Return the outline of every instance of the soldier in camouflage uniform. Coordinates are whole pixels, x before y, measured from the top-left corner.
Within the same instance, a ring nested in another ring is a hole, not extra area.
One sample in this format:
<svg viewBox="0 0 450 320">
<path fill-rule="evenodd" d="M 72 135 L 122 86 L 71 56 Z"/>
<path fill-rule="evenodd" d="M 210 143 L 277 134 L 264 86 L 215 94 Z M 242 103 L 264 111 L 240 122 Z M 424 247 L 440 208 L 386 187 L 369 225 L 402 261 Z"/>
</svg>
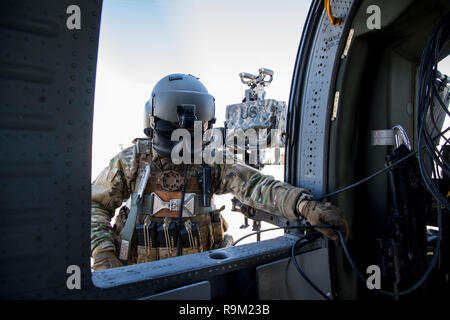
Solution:
<svg viewBox="0 0 450 320">
<path fill-rule="evenodd" d="M 228 239 L 225 235 L 227 224 L 220 212 L 224 208 L 216 209 L 212 204 L 205 206 L 198 199 L 202 192 L 202 173 L 206 164 L 174 164 L 171 160 L 170 153 L 176 143 L 170 140 L 170 135 L 177 126 L 192 129 L 189 120 L 195 119 L 203 123 L 205 129 L 212 127 L 214 116 L 214 99 L 197 79 L 190 75 L 174 74 L 161 79 L 154 88 L 151 99 L 146 105 L 145 132 L 150 138 L 133 140 L 134 145 L 124 150 L 115 156 L 92 184 L 92 199 L 91 246 L 93 261 L 92 268 L 96 271 L 132 264 L 147 262 L 176 256 L 179 244 L 183 255 L 206 251 L 224 246 Z M 276 180 L 243 163 L 225 164 L 209 165 L 211 177 L 211 193 L 216 194 L 231 193 L 245 205 L 271 212 L 278 212 L 290 220 L 296 220 L 303 217 L 312 224 L 322 224 L 326 223 L 339 227 L 346 235 L 347 225 L 338 208 L 314 201 L 308 191 Z M 152 200 L 145 210 L 141 208 L 132 227 L 136 229 L 131 240 L 126 260 L 120 260 L 122 238 L 130 209 L 129 203 L 121 208 L 115 219 L 115 224 L 111 227 L 111 221 L 115 214 L 115 210 L 136 193 L 148 164 L 151 173 L 145 186 L 145 197 Z M 168 204 L 175 199 L 180 199 L 180 190 L 185 183 L 185 198 L 191 209 L 191 215 L 182 217 L 180 226 L 177 222 L 179 208 L 169 208 Z M 332 229 L 320 229 L 320 231 L 333 240 L 337 240 L 337 235 Z M 178 236 L 185 241 L 176 241 Z M 187 195 L 192 195 L 189 201 Z M 166 208 L 160 205 L 167 204 Z M 177 230 L 174 234 L 171 230 Z"/>
</svg>

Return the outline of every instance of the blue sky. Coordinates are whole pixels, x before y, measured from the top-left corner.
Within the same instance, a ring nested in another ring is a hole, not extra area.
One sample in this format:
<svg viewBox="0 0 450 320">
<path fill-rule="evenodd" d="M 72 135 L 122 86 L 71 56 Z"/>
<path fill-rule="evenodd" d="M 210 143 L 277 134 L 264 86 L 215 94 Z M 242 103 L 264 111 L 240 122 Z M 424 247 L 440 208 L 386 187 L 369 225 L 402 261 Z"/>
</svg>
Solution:
<svg viewBox="0 0 450 320">
<path fill-rule="evenodd" d="M 275 71 L 274 80 L 268 87 L 266 97 L 287 101 L 289 93 L 295 59 L 304 23 L 310 4 L 309 0 L 114 0 L 104 0 L 103 4 L 97 70 L 94 118 L 92 174 L 93 180 L 122 147 L 130 144 L 133 138 L 143 136 L 143 109 L 153 87 L 158 80 L 170 73 L 189 73 L 199 77 L 216 100 L 216 115 L 219 127 L 223 123 L 226 105 L 241 102 L 246 88 L 240 81 L 238 74 L 243 71 L 255 74 L 260 67 L 266 67 Z M 450 57 L 439 65 L 445 73 L 450 74 Z"/>
<path fill-rule="evenodd" d="M 244 72 L 256 73 L 260 67 L 266 67 L 275 71 L 273 82 L 268 86 L 266 97 L 287 101 L 300 37 L 309 7 L 310 0 L 172 0 L 104 0 L 103 4 L 97 69 L 94 120 L 92 168 L 92 179 L 96 178 L 112 157 L 124 147 L 128 146 L 135 137 L 142 137 L 144 104 L 149 98 L 154 84 L 163 77 L 172 73 L 189 73 L 198 76 L 216 100 L 216 110 L 217 126 L 223 126 L 226 105 L 242 102 L 246 86 L 241 83 L 238 74 Z M 229 211 L 231 195 L 215 197 L 216 207 L 226 205 L 224 216 L 229 224 L 229 233 L 236 239 L 251 231 L 239 228 L 243 221 L 243 215 Z M 283 179 L 282 167 L 268 166 L 264 170 L 279 179 Z M 262 240 L 282 235 L 284 231 L 273 231 L 262 234 Z M 243 240 L 242 244 L 255 241 L 254 237 Z"/>
<path fill-rule="evenodd" d="M 216 100 L 217 125 L 222 127 L 226 105 L 240 102 L 244 96 L 245 85 L 241 83 L 238 74 L 244 72 L 256 73 L 261 66 L 274 70 L 274 79 L 267 89 L 266 97 L 287 101 L 289 94 L 295 60 L 303 26 L 311 1 L 307 0 L 139 0 L 104 0 L 103 4 L 97 69 L 94 120 L 92 168 L 92 179 L 96 178 L 112 157 L 124 147 L 128 146 L 135 137 L 142 137 L 144 104 L 149 98 L 154 84 L 163 77 L 172 73 L 189 73 L 199 77 Z M 236 239 L 249 231 L 238 227 L 243 223 L 241 214 L 227 212 L 225 217 L 230 224 L 230 232 Z M 225 203 L 228 210 L 231 196 L 226 195 L 215 201 L 218 207 Z M 282 168 L 274 168 L 270 173 L 279 179 L 283 178 Z M 442 65 L 444 73 L 450 74 L 450 57 Z M 267 239 L 283 232 L 263 233 L 262 238 Z M 245 243 L 255 240 L 249 238 Z"/>
<path fill-rule="evenodd" d="M 170 73 L 189 73 L 199 77 L 216 100 L 217 125 L 222 125 L 226 105 L 241 102 L 246 86 L 241 83 L 238 74 L 243 71 L 255 74 L 260 67 L 266 67 L 275 71 L 274 80 L 267 90 L 267 98 L 288 101 L 294 63 L 303 26 L 310 4 L 309 0 L 281 0 L 277 1 L 253 0 L 105 0 L 103 4 L 97 72 L 94 117 L 93 156 L 93 179 L 106 166 L 110 158 L 120 151 L 120 145 L 128 145 L 134 137 L 142 136 L 143 109 L 154 85 L 158 80 Z"/>
</svg>

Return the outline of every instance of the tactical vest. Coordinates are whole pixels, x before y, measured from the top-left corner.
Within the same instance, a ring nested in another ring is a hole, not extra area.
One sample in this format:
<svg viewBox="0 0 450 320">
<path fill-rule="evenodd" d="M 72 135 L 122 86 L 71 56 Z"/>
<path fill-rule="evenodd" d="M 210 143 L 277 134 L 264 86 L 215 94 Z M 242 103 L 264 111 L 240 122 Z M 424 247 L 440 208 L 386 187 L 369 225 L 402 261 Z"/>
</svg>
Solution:
<svg viewBox="0 0 450 320">
<path fill-rule="evenodd" d="M 153 153 L 149 139 L 137 139 L 136 144 L 138 159 L 138 171 L 135 181 L 131 186 L 132 195 L 125 206 L 120 209 L 114 228 L 117 238 L 118 253 L 123 256 L 123 244 L 121 240 L 130 211 L 131 202 L 144 175 L 145 167 L 150 164 L 150 175 L 145 187 L 143 199 L 137 209 L 136 221 L 134 225 L 133 236 L 127 250 L 129 250 L 128 264 L 134 264 L 169 258 L 177 255 L 177 245 L 181 244 L 183 255 L 196 253 L 211 250 L 214 244 L 223 240 L 227 225 L 220 213 L 223 209 L 217 210 L 213 204 L 207 207 L 203 206 L 201 182 L 202 176 L 202 165 L 176 166 L 166 162 L 165 168 L 161 168 L 161 164 L 152 161 Z M 181 187 L 184 182 L 185 170 L 188 170 L 181 224 L 177 225 L 181 199 Z"/>
</svg>

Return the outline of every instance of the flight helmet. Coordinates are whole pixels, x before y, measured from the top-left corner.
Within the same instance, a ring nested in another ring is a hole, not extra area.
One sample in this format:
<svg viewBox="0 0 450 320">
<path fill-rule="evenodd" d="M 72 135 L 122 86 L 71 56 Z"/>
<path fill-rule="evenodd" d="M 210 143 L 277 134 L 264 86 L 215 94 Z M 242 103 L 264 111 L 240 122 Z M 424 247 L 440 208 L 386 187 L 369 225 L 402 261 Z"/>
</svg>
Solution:
<svg viewBox="0 0 450 320">
<path fill-rule="evenodd" d="M 171 141 L 172 132 L 178 128 L 182 128 L 193 131 L 195 121 L 201 121 L 203 130 L 209 129 L 215 121 L 215 100 L 213 96 L 209 94 L 205 86 L 195 77 L 191 75 L 181 74 L 171 74 L 158 81 L 154 87 L 150 98 L 145 105 L 144 124 L 144 133 L 148 136 L 152 138 L 154 148 L 161 156 L 170 157 L 172 149 L 179 142 Z"/>
</svg>

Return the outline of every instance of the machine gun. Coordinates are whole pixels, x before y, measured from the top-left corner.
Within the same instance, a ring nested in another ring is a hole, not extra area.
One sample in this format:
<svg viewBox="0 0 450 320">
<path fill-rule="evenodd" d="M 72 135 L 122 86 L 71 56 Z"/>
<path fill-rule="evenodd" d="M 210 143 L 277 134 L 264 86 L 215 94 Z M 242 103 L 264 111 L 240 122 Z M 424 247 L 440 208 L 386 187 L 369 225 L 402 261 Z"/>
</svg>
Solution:
<svg viewBox="0 0 450 320">
<path fill-rule="evenodd" d="M 265 96 L 265 87 L 272 82 L 274 73 L 272 70 L 265 68 L 259 68 L 259 75 L 254 75 L 249 73 L 243 72 L 239 74 L 242 83 L 248 85 L 250 88 L 245 91 L 245 97 L 242 102 L 254 101 L 259 100 L 264 100 Z M 268 75 L 269 79 L 267 81 L 266 78 Z"/>
<path fill-rule="evenodd" d="M 397 292 L 415 283 L 425 271 L 428 264 L 429 257 L 433 255 L 433 251 L 436 246 L 436 239 L 439 235 L 432 229 L 437 226 L 437 205 L 423 182 L 417 158 L 412 157 L 390 170 L 388 178 L 390 193 L 390 211 L 386 218 L 386 226 L 384 234 L 377 239 L 377 255 L 383 278 L 393 284 L 393 289 Z M 400 125 L 396 125 L 390 130 L 381 130 L 375 133 L 372 145 L 378 145 L 393 146 L 392 151 L 386 155 L 386 165 L 389 165 L 405 157 L 412 152 L 412 147 L 404 129 Z M 439 264 L 442 274 L 448 274 L 449 267 L 448 244 L 448 215 L 444 214 L 440 260 Z M 427 127 L 431 128 L 431 135 L 436 137 L 443 126 L 446 114 L 444 110 L 432 110 L 425 119 Z M 436 83 L 441 101 L 445 101 L 448 110 L 450 99 L 450 90 L 447 77 L 437 72 L 438 79 Z M 439 186 L 443 195 L 449 191 L 449 178 L 444 169 L 441 174 L 438 168 L 434 168 L 433 179 Z M 450 149 L 448 145 L 444 145 L 440 152 L 445 160 L 450 159 Z M 431 106 L 438 105 L 439 101 L 433 101 Z M 438 148 L 440 141 L 436 140 L 434 145 Z M 415 295 L 420 295 L 420 291 L 416 291 Z"/>
<path fill-rule="evenodd" d="M 240 156 L 245 163 L 259 170 L 266 165 L 281 165 L 281 148 L 285 147 L 286 131 L 286 117 L 287 107 L 286 102 L 272 99 L 265 99 L 266 94 L 265 87 L 272 82 L 274 72 L 266 68 L 260 68 L 258 76 L 244 72 L 239 74 L 242 83 L 249 86 L 241 103 L 226 106 L 225 139 L 227 150 L 236 157 Z M 258 211 L 242 203 L 238 199 L 232 198 L 232 211 L 241 212 L 245 216 L 244 223 L 240 228 L 248 228 L 248 219 L 253 219 L 253 231 L 259 231 L 262 220 L 277 225 L 286 225 L 287 220 L 280 216 Z M 257 241 L 261 240 L 258 233 Z M 268 152 L 274 153 L 271 157 Z"/>
</svg>

